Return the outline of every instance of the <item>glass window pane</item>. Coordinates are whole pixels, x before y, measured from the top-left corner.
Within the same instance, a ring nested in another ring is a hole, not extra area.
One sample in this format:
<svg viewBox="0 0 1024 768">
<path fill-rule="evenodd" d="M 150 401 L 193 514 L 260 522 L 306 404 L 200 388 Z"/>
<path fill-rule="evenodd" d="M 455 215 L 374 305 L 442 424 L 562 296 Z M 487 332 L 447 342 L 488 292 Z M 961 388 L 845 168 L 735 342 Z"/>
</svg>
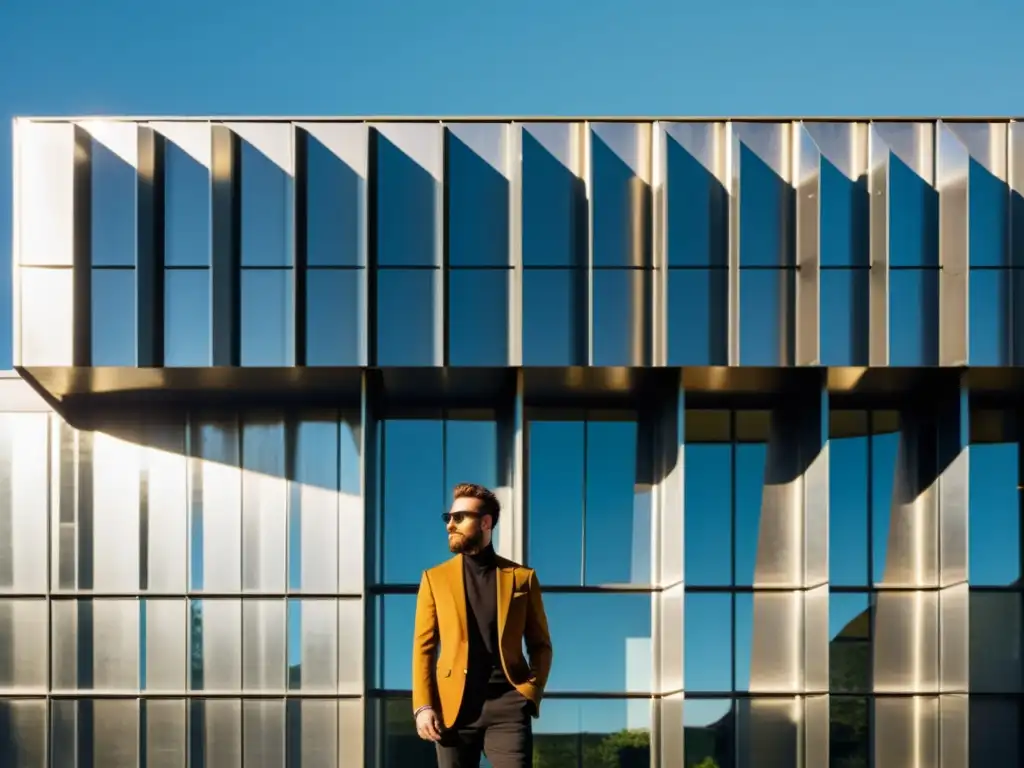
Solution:
<svg viewBox="0 0 1024 768">
<path fill-rule="evenodd" d="M 241 364 L 247 366 L 289 366 L 294 364 L 293 287 L 291 270 L 243 270 L 241 276 Z"/>
<path fill-rule="evenodd" d="M 209 170 L 190 155 L 170 141 L 166 141 L 164 147 L 165 264 L 170 267 L 193 266 L 208 266 L 210 262 L 211 238 L 211 182 Z"/>
<path fill-rule="evenodd" d="M 830 676 L 829 688 L 831 692 L 866 693 L 872 689 L 869 598 L 867 594 L 838 593 L 832 592 L 829 596 L 829 654 Z"/>
<path fill-rule="evenodd" d="M 762 443 L 745 443 L 736 446 L 735 461 L 735 579 L 737 585 L 750 586 L 758 583 L 757 565 L 758 561 L 759 532 L 761 525 L 767 454 L 767 445 Z"/>
<path fill-rule="evenodd" d="M 290 487 L 288 546 L 288 586 L 290 590 L 330 592 L 336 588 L 338 575 L 339 527 L 339 426 L 334 414 L 325 413 L 320 415 L 308 414 L 296 426 L 294 480 Z"/>
<path fill-rule="evenodd" d="M 670 136 L 667 140 L 667 186 L 668 266 L 673 267 L 681 266 L 696 267 L 726 267 L 728 259 L 728 197 L 724 188 L 715 176 Z"/>
<path fill-rule="evenodd" d="M 971 697 L 969 701 L 969 730 L 970 766 L 1013 766 L 1021 764 L 1020 750 L 1021 722 L 1020 699 L 993 699 L 982 697 Z"/>
<path fill-rule="evenodd" d="M 307 262 L 309 266 L 365 266 L 365 233 L 363 225 L 365 184 L 359 173 L 314 137 L 306 133 L 306 181 L 307 185 L 306 216 Z"/>
<path fill-rule="evenodd" d="M 550 593 L 543 597 L 553 645 L 558 646 L 560 639 L 576 644 L 577 652 L 563 655 L 552 668 L 546 690 L 564 692 L 648 692 L 652 690 L 652 662 L 651 595 L 644 593 L 576 594 Z M 607 616 L 615 616 L 614 622 L 609 622 Z"/>
<path fill-rule="evenodd" d="M 649 359 L 650 345 L 650 320 L 649 303 L 651 272 L 643 269 L 610 269 L 594 271 L 592 276 L 593 284 L 593 366 L 634 366 L 645 365 Z"/>
<path fill-rule="evenodd" d="M 877 413 L 875 414 L 871 448 L 871 497 L 872 541 L 872 578 L 875 584 L 884 583 L 885 577 L 890 522 L 900 437 L 900 433 L 896 430 L 880 432 Z"/>
<path fill-rule="evenodd" d="M 377 641 L 376 655 L 377 661 L 373 682 L 374 687 L 393 690 L 404 690 L 410 688 L 412 677 L 411 654 L 416 604 L 416 594 L 390 594 L 376 597 L 377 624 L 375 634 Z"/>
<path fill-rule="evenodd" d="M 938 267 L 938 192 L 894 154 L 890 154 L 889 176 L 889 267 Z"/>
<path fill-rule="evenodd" d="M 668 364 L 672 366 L 687 365 L 726 365 L 728 360 L 727 334 L 728 314 L 727 296 L 728 284 L 728 271 L 721 269 L 669 269 L 668 273 L 667 342 Z"/>
<path fill-rule="evenodd" d="M 889 277 L 890 339 L 890 364 L 896 366 L 924 366 L 938 364 L 938 300 L 939 271 L 935 270 L 891 270 Z"/>
<path fill-rule="evenodd" d="M 972 585 L 1008 586 L 1019 584 L 1021 576 L 1020 527 L 1020 493 L 1018 476 L 1020 456 L 1019 443 L 973 444 L 970 449 L 969 476 L 969 555 L 968 560 L 969 580 Z"/>
<path fill-rule="evenodd" d="M 136 262 L 137 237 L 136 230 L 136 198 L 138 181 L 135 167 L 98 141 L 93 139 L 91 153 L 91 196 L 90 200 L 91 220 L 91 252 L 92 264 L 96 266 L 134 266 Z"/>
<path fill-rule="evenodd" d="M 166 366 L 204 367 L 211 365 L 211 298 L 210 271 L 206 269 L 189 270 L 165 270 L 164 358 Z"/>
<path fill-rule="evenodd" d="M 594 265 L 601 267 L 642 267 L 650 264 L 650 254 L 648 244 L 650 221 L 649 187 L 602 137 L 597 130 L 590 128 L 591 143 L 592 255 Z M 626 140 L 617 143 L 623 148 L 635 149 L 636 129 L 633 125 L 603 125 L 604 131 L 611 131 L 617 138 Z M 633 135 L 626 139 L 627 132 Z"/>
<path fill-rule="evenodd" d="M 452 266 L 504 266 L 509 264 L 509 183 L 505 175 L 453 133 L 447 131 L 448 254 L 449 262 Z M 503 126 L 477 126 L 477 130 L 503 130 Z"/>
<path fill-rule="evenodd" d="M 276 267 L 292 266 L 293 260 L 293 180 L 291 175 L 250 143 L 240 140 L 241 166 L 240 194 L 241 198 L 241 262 L 243 266 Z"/>
<path fill-rule="evenodd" d="M 868 236 L 869 230 L 869 200 L 865 176 L 853 182 L 826 158 L 822 156 L 820 182 L 820 258 L 822 267 L 868 267 L 870 263 Z"/>
<path fill-rule="evenodd" d="M 361 270 L 329 270 L 317 269 L 307 271 L 306 294 L 306 366 L 357 366 L 365 363 L 365 272 Z"/>
<path fill-rule="evenodd" d="M 376 145 L 377 243 L 377 263 L 382 266 L 440 266 L 440 255 L 437 251 L 437 221 L 439 185 L 430 172 L 378 132 Z"/>
<path fill-rule="evenodd" d="M 746 269 L 740 271 L 740 351 L 741 365 L 760 366 L 792 365 L 795 333 L 794 321 L 795 269 Z"/>
<path fill-rule="evenodd" d="M 6 489 L 0 495 L 0 529 L 6 533 L 0 536 L 0 592 L 43 593 L 47 588 L 47 557 L 48 519 L 50 504 L 49 476 L 50 468 L 50 415 L 46 413 L 9 413 L 0 415 L 0 488 Z"/>
<path fill-rule="evenodd" d="M 695 586 L 722 586 L 732 584 L 732 446 L 728 444 L 691 444 L 686 444 L 684 469 L 685 583 Z"/>
<path fill-rule="evenodd" d="M 869 270 L 825 269 L 820 272 L 820 354 L 823 365 L 856 366 L 866 365 L 868 361 L 869 319 L 869 282 L 870 274 Z"/>
<path fill-rule="evenodd" d="M 533 366 L 585 365 L 587 360 L 587 275 L 586 270 L 528 269 L 523 271 L 523 364 Z"/>
<path fill-rule="evenodd" d="M 47 661 L 48 607 L 45 600 L 22 600 L 0 599 L 0 659 L 4 660 L 0 668 L 0 690 L 21 693 L 31 691 L 45 691 L 47 684 Z M 0 754 L 3 754 L 3 745 L 0 739 Z"/>
<path fill-rule="evenodd" d="M 652 707 L 649 699 L 611 699 L 589 700 L 559 699 L 544 701 L 538 720 L 534 721 L 533 752 L 533 766 L 540 768 L 558 768 L 573 766 L 612 766 L 619 768 L 651 765 L 651 751 Z"/>
<path fill-rule="evenodd" d="M 136 271 L 132 269 L 93 269 L 92 274 L 92 365 L 97 366 L 135 366 L 137 359 Z"/>
<path fill-rule="evenodd" d="M 383 523 L 381 527 L 384 583 L 418 584 L 423 570 L 437 564 L 450 557 L 440 516 L 448 507 L 447 491 L 444 486 L 444 448 L 442 420 L 386 420 L 383 425 L 383 474 L 382 483 Z"/>
<path fill-rule="evenodd" d="M 732 596 L 728 594 L 705 594 L 688 592 L 685 597 L 684 614 L 684 686 L 687 692 L 730 692 L 733 686 L 732 633 L 733 613 Z"/>
<path fill-rule="evenodd" d="M 582 421 L 545 421 L 533 420 L 528 423 L 527 526 L 527 563 L 535 569 L 545 585 L 580 585 L 583 581 L 582 563 L 584 494 L 585 426 Z"/>
<path fill-rule="evenodd" d="M 0 764 L 8 768 L 37 768 L 47 765 L 47 700 L 9 699 L 0 699 L 0 710 L 5 712 L 6 737 L 0 740 Z"/>
<path fill-rule="evenodd" d="M 870 730 L 870 714 L 867 699 L 843 696 L 831 696 L 829 702 L 829 750 L 830 764 L 834 766 L 848 766 L 852 768 L 866 767 L 870 765 L 869 756 L 871 751 Z"/>
<path fill-rule="evenodd" d="M 739 171 L 742 180 L 740 184 L 740 267 L 786 267 L 794 264 L 793 235 L 791 229 L 794 195 L 793 188 L 776 174 L 772 168 L 744 144 L 740 144 Z"/>
<path fill-rule="evenodd" d="M 998 269 L 971 269 L 969 276 L 969 357 L 971 365 L 988 366 L 1006 366 L 1012 364 L 1012 320 L 1013 314 L 1012 283 L 1016 274 L 1008 270 Z"/>
<path fill-rule="evenodd" d="M 639 430 L 636 421 L 588 421 L 586 431 L 585 562 L 584 584 L 610 584 L 619 583 L 652 584 L 651 543 L 651 500 L 649 492 L 638 481 Z"/>
<path fill-rule="evenodd" d="M 586 257 L 582 247 L 585 243 L 579 233 L 579 226 L 586 223 L 581 211 L 585 203 L 582 181 L 527 130 L 522 131 L 522 250 L 524 266 L 559 266 L 568 267 L 581 265 Z"/>
<path fill-rule="evenodd" d="M 449 364 L 454 365 L 479 366 L 504 366 L 508 364 L 509 271 L 505 270 L 460 270 L 449 271 L 448 309 L 449 313 Z"/>
<path fill-rule="evenodd" d="M 439 321 L 440 271 L 432 269 L 380 269 L 377 274 L 377 364 L 383 366 L 431 366 L 440 364 L 441 352 L 437 327 Z"/>
<path fill-rule="evenodd" d="M 1024 668 L 1021 661 L 1024 632 L 1024 616 L 1022 612 L 1022 595 L 1018 592 L 981 592 L 971 591 L 970 595 L 969 616 L 969 690 L 973 693 L 1021 693 Z"/>
<path fill-rule="evenodd" d="M 405 768 L 405 766 L 431 766 L 437 763 L 436 747 L 428 741 L 420 739 L 416 732 L 415 723 L 412 717 L 411 697 L 405 696 L 376 700 L 377 713 L 380 719 L 382 732 L 381 743 L 382 752 L 381 763 L 382 768 Z"/>
<path fill-rule="evenodd" d="M 830 437 L 829 449 L 829 580 L 833 585 L 852 586 L 866 586 L 868 582 L 868 512 L 869 496 L 868 437 L 863 435 L 848 437 Z"/>
<path fill-rule="evenodd" d="M 716 699 L 686 699 L 683 706 L 684 750 L 686 768 L 697 768 L 703 766 L 722 768 L 731 768 L 734 764 L 735 718 L 733 700 L 725 698 Z"/>
<path fill-rule="evenodd" d="M 1009 189 L 1005 183 L 993 175 L 972 157 L 969 161 L 969 259 L 971 267 L 1004 267 L 1009 265 L 1008 237 L 1009 233 Z"/>
<path fill-rule="evenodd" d="M 498 423 L 495 417 L 487 418 L 477 413 L 475 418 L 449 418 L 445 425 L 445 475 L 444 484 L 447 505 L 451 503 L 450 493 L 454 486 L 463 482 L 474 482 L 496 491 L 500 502 L 505 503 L 502 497 L 502 487 L 506 483 L 500 479 L 499 455 L 500 451 Z M 498 550 L 502 529 L 499 515 L 499 525 L 492 533 L 492 545 Z M 501 514 L 507 513 L 508 509 L 503 507 Z"/>
</svg>

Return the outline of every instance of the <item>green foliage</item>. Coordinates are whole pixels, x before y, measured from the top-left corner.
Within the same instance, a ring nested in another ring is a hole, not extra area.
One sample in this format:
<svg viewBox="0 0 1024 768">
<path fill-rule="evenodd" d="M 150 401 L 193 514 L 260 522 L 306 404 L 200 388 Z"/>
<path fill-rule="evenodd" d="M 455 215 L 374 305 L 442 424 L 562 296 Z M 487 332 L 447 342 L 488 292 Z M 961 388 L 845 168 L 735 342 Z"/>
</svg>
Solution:
<svg viewBox="0 0 1024 768">
<path fill-rule="evenodd" d="M 721 768 L 712 756 L 707 756 L 701 760 L 701 762 L 692 764 L 687 768 Z"/>
</svg>

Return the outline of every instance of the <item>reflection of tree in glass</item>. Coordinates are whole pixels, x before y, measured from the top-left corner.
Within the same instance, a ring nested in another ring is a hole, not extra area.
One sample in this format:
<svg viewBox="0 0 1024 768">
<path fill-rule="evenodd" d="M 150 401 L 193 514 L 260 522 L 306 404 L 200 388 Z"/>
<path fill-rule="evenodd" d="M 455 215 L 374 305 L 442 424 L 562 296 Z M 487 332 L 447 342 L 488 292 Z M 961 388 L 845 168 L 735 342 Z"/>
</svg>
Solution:
<svg viewBox="0 0 1024 768">
<path fill-rule="evenodd" d="M 686 768 L 720 768 L 719 764 L 711 756 L 707 756 L 698 763 L 692 763 Z"/>
<path fill-rule="evenodd" d="M 533 768 L 578 768 L 580 752 L 583 757 L 582 764 L 588 768 L 647 768 L 650 764 L 650 732 L 642 729 L 626 729 L 610 734 L 535 734 Z"/>
<path fill-rule="evenodd" d="M 202 606 L 201 601 L 191 601 L 190 606 L 191 632 L 191 657 L 190 661 L 191 687 L 195 690 L 200 690 L 204 687 L 203 682 L 204 671 L 203 666 L 203 639 Z"/>
</svg>

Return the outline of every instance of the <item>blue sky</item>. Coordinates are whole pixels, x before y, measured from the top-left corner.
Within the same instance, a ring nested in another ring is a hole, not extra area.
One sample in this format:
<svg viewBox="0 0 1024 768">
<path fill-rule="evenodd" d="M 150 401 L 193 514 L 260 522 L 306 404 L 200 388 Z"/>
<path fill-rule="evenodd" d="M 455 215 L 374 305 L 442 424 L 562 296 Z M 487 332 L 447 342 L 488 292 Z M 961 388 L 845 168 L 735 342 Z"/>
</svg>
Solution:
<svg viewBox="0 0 1024 768">
<path fill-rule="evenodd" d="M 944 0 L 824 4 L 806 1 L 769 3 L 740 0 L 719 3 L 528 0 L 516 3 L 378 1 L 269 3 L 264 0 L 180 0 L 170 5 L 111 0 L 94 3 L 40 0 L 5 4 L 0 14 L 0 368 L 10 365 L 10 119 L 19 114 L 260 114 L 265 115 L 442 114 L 915 115 L 1021 115 L 1019 73 L 1024 71 L 1024 50 L 1017 39 L 1024 24 L 1024 4 L 1008 0 L 955 4 Z M 1009 476 L 1012 457 L 1005 451 L 988 466 Z M 643 625 L 643 615 L 627 609 L 623 621 Z M 979 497 L 978 509 L 1004 509 Z"/>
</svg>

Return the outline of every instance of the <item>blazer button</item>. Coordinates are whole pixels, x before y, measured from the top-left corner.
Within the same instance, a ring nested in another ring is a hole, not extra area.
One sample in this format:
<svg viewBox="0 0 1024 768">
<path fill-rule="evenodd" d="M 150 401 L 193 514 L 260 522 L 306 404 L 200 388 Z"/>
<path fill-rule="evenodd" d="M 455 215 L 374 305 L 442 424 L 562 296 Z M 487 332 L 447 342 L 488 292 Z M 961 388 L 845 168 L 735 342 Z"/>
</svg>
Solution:
<svg viewBox="0 0 1024 768">
<path fill-rule="evenodd" d="M 464 674 L 468 674 L 468 670 L 466 669 L 464 669 Z"/>
</svg>

